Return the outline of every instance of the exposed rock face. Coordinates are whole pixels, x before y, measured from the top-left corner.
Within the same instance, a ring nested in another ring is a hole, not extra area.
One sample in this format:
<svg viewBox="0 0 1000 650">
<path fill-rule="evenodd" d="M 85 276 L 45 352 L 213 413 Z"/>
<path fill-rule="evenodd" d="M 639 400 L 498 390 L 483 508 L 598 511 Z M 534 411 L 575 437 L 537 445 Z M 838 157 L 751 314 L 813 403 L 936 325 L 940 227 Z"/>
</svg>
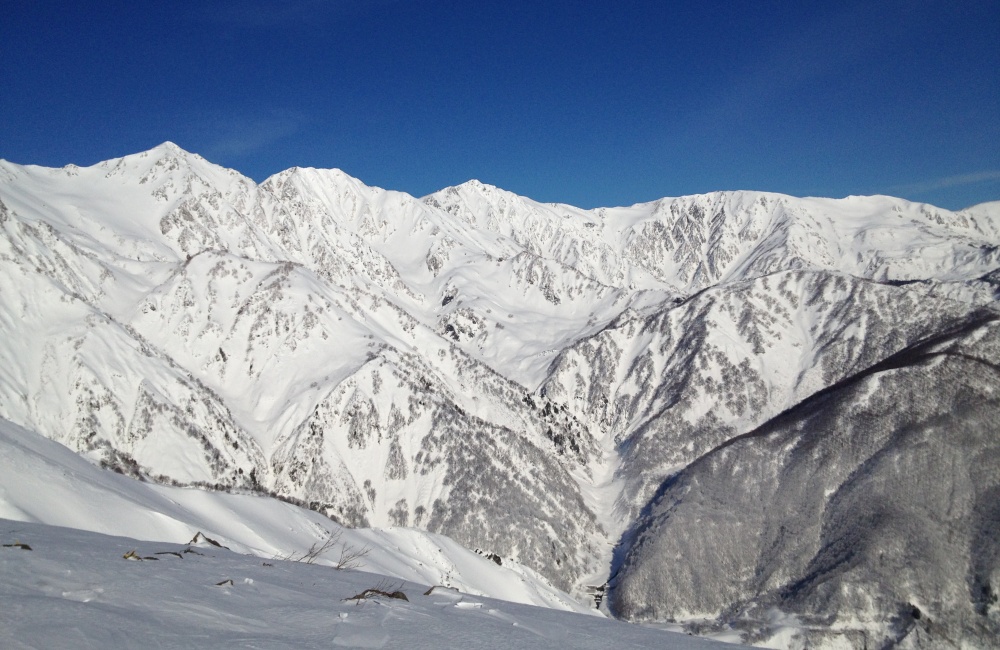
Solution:
<svg viewBox="0 0 1000 650">
<path fill-rule="evenodd" d="M 697 620 L 704 626 L 739 624 L 752 642 L 772 638 L 784 616 L 797 616 L 805 643 L 903 644 L 985 643 L 999 634 L 1000 534 L 997 390 L 1000 204 L 952 212 L 887 197 L 803 199 L 765 193 L 728 192 L 589 211 L 532 201 L 474 181 L 420 199 L 370 187 L 336 170 L 290 169 L 259 184 L 170 145 L 87 168 L 45 169 L 0 162 L 0 416 L 48 436 L 118 471 L 178 484 L 270 491 L 352 524 L 413 526 L 447 534 L 470 546 L 527 564 L 578 595 L 612 575 L 607 600 L 614 614 L 637 620 Z"/>
</svg>

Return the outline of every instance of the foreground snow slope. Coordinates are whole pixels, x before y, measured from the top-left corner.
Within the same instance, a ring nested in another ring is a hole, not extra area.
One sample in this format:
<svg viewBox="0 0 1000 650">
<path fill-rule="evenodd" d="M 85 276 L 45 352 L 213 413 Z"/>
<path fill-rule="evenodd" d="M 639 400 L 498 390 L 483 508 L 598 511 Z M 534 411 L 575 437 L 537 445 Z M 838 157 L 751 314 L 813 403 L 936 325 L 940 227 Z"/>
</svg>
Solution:
<svg viewBox="0 0 1000 650">
<path fill-rule="evenodd" d="M 425 584 L 287 561 L 266 561 L 207 545 L 197 546 L 102 535 L 78 530 L 0 519 L 0 540 L 4 544 L 25 544 L 32 550 L 13 546 L 0 548 L 0 647 L 11 650 L 104 649 L 115 648 L 235 648 L 302 649 L 331 647 L 437 649 L 443 648 L 564 650 L 568 648 L 659 648 L 675 650 L 706 650 L 733 646 L 689 636 L 631 625 L 601 618 L 489 599 L 437 586 L 430 594 Z M 389 592 L 402 591 L 407 600 L 374 596 L 359 600 L 348 600 L 373 587 Z M 129 561 L 122 557 L 132 551 L 151 560 Z"/>
</svg>

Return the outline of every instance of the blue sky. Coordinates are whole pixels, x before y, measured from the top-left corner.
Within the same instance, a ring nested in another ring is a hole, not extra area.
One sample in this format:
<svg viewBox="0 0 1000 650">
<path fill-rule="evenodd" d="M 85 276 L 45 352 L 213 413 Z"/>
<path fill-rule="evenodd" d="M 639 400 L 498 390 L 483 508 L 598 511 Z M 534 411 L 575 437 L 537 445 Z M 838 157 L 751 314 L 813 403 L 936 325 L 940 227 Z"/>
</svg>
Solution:
<svg viewBox="0 0 1000 650">
<path fill-rule="evenodd" d="M 570 2 L 263 0 L 208 0 L 204 2 L 7 2 L 0 26 L 0 157 L 19 163 L 83 165 L 147 149 L 167 139 L 259 181 L 290 166 L 337 167 L 371 185 L 422 195 L 473 178 L 540 200 L 593 208 L 724 189 L 750 189 L 819 196 L 886 193 L 953 209 L 1000 197 L 1000 1 L 947 0 L 807 2 L 749 1 Z"/>
</svg>

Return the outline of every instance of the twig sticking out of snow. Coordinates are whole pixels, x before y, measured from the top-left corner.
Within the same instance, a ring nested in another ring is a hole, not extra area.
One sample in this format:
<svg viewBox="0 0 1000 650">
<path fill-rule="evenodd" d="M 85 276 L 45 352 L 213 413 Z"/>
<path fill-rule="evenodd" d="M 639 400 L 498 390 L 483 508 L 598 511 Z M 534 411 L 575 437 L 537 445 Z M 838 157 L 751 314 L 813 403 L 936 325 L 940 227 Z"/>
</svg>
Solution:
<svg viewBox="0 0 1000 650">
<path fill-rule="evenodd" d="M 183 555 L 180 553 L 173 551 L 166 551 L 162 552 L 157 552 L 153 554 L 156 555 L 173 555 L 181 559 L 183 559 Z"/>
<path fill-rule="evenodd" d="M 400 590 L 401 584 L 393 591 L 393 587 L 390 583 L 382 581 L 375 588 L 369 588 L 354 596 L 345 599 L 345 602 L 353 600 L 362 601 L 374 596 L 380 596 L 393 599 L 397 599 L 409 602 L 407 596 Z"/>
<path fill-rule="evenodd" d="M 23 550 L 29 550 L 29 551 L 33 550 L 28 544 L 17 542 L 10 544 L 3 544 L 3 547 L 8 548 L 19 548 Z"/>
<path fill-rule="evenodd" d="M 137 554 L 135 550 L 131 550 L 123 555 L 123 559 L 134 561 L 141 561 L 148 560 L 157 561 L 160 559 L 156 557 L 148 556 L 144 557 Z"/>
<path fill-rule="evenodd" d="M 194 536 L 188 543 L 190 545 L 199 543 L 199 541 L 203 541 L 217 547 L 229 549 L 217 541 L 204 535 L 202 532 L 198 531 Z"/>
</svg>

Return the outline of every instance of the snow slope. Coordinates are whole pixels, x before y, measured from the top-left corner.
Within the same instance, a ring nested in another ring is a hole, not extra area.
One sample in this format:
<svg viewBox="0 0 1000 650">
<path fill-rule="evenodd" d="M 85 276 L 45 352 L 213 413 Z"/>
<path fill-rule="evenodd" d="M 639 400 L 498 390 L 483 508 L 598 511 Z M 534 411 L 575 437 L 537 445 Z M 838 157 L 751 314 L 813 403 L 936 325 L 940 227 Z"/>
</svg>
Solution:
<svg viewBox="0 0 1000 650">
<path fill-rule="evenodd" d="M 723 643 L 598 618 L 484 598 L 437 586 L 430 594 L 424 584 L 288 561 L 269 562 L 209 546 L 192 547 L 172 542 L 146 541 L 37 524 L 0 520 L 0 542 L 27 544 L 31 551 L 16 547 L 0 548 L 0 602 L 0 646 L 14 650 L 94 649 L 144 647 L 167 648 L 366 648 L 405 647 L 414 649 L 456 647 L 477 649 L 654 648 L 693 650 L 734 647 Z M 349 600 L 370 588 L 403 592 L 407 601 L 378 596 Z M 122 557 L 130 552 L 157 560 L 127 561 Z"/>
</svg>

